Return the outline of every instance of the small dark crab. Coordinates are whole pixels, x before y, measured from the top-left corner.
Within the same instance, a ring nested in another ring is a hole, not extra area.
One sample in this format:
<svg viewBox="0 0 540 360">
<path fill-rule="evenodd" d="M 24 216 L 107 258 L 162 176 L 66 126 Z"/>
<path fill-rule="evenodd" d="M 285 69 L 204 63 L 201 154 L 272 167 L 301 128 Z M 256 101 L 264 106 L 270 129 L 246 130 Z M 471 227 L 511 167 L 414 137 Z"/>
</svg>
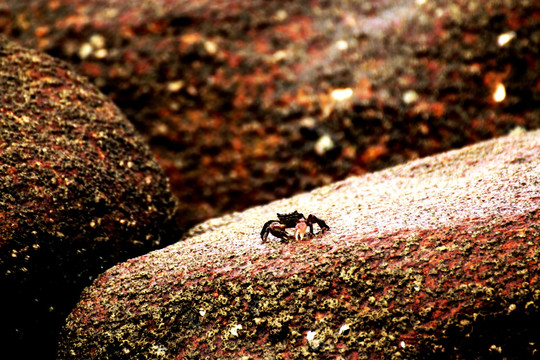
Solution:
<svg viewBox="0 0 540 360">
<path fill-rule="evenodd" d="M 283 241 L 288 241 L 293 239 L 302 240 L 309 226 L 310 234 L 314 234 L 313 229 L 313 225 L 316 224 L 320 227 L 322 233 L 329 229 L 326 222 L 310 214 L 306 220 L 303 214 L 296 211 L 285 214 L 277 214 L 278 220 L 271 220 L 266 222 L 262 228 L 261 235 L 263 242 L 266 242 L 269 233 L 282 240 Z M 295 228 L 294 236 L 291 235 L 285 230 L 291 228 Z"/>
</svg>

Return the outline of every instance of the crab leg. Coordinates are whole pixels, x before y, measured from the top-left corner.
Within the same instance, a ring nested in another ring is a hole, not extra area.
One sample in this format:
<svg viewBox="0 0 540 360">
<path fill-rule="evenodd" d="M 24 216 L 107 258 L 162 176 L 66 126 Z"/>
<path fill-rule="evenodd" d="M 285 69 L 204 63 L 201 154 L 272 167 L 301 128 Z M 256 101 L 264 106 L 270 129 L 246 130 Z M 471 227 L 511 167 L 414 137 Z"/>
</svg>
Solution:
<svg viewBox="0 0 540 360">
<path fill-rule="evenodd" d="M 313 224 L 316 223 L 320 228 L 322 233 L 323 233 L 328 230 L 330 230 L 329 226 L 322 220 L 313 215 L 309 215 L 307 221 L 307 222 L 309 225 L 311 233 L 315 233 L 313 231 Z"/>
<path fill-rule="evenodd" d="M 267 221 L 264 225 L 261 232 L 261 238 L 263 242 L 266 242 L 268 235 L 270 231 L 270 226 L 272 223 L 279 222 L 276 220 L 269 220 L 271 221 Z"/>
</svg>

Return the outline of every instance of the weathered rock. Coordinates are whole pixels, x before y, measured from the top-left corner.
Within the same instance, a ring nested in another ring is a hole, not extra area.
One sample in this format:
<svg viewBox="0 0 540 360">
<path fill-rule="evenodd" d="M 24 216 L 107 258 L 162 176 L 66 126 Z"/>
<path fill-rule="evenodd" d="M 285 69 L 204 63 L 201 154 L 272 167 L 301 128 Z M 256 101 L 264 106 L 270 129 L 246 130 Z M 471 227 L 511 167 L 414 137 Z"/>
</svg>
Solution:
<svg viewBox="0 0 540 360">
<path fill-rule="evenodd" d="M 111 102 L 63 63 L 48 56 L 18 47 L 2 38 L 0 44 L 0 289 L 0 349 L 2 359 L 49 359 L 55 357 L 58 332 L 82 291 L 97 275 L 118 262 L 170 243 L 176 227 L 173 223 L 175 203 L 164 174 L 132 126 Z"/>
<path fill-rule="evenodd" d="M 228 359 L 255 358 L 312 359 L 423 358 L 532 357 L 538 350 L 540 306 L 540 131 L 527 133 L 516 131 L 512 135 L 360 177 L 354 177 L 314 191 L 204 223 L 192 230 L 185 241 L 128 261 L 109 270 L 84 291 L 81 300 L 68 319 L 60 349 L 60 359 L 120 358 L 171 359 L 211 358 Z M 275 241 L 261 242 L 259 233 L 264 222 L 281 213 L 296 209 L 306 214 L 312 213 L 325 220 L 332 230 L 306 240 L 284 244 Z"/>
<path fill-rule="evenodd" d="M 214 1 L 152 0 L 148 1 L 56 0 L 7 0 L 0 17 L 0 31 L 71 62 L 112 98 L 147 137 L 183 206 L 182 223 L 189 225 L 211 217 L 311 189 L 354 174 L 358 174 L 505 134 L 517 125 L 530 129 L 540 127 L 539 92 L 540 0 L 459 0 L 399 1 L 361 0 L 311 1 L 309 6 L 297 1 Z M 493 95 L 501 84 L 507 92 L 504 101 L 494 102 Z"/>
</svg>

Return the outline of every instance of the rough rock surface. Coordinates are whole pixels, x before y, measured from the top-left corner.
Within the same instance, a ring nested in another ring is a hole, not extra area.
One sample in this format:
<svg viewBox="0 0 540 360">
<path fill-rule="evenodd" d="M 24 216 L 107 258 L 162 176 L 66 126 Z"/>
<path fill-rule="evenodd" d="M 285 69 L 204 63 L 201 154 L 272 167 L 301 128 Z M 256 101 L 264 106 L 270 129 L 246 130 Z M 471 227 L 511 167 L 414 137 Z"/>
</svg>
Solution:
<svg viewBox="0 0 540 360">
<path fill-rule="evenodd" d="M 174 232 L 175 202 L 165 176 L 148 148 L 118 109 L 97 90 L 65 64 L 46 55 L 21 48 L 1 38 L 0 43 L 0 290 L 0 357 L 7 359 L 50 359 L 55 356 L 58 331 L 75 304 L 83 288 L 108 267 L 126 259 L 170 243 L 170 232 Z"/>
<path fill-rule="evenodd" d="M 540 127 L 539 92 L 540 0 L 398 0 L 341 0 L 288 1 L 244 0 L 230 1 L 194 0 L 104 1 L 100 0 L 7 0 L 0 8 L 0 31 L 36 48 L 70 61 L 116 103 L 149 141 L 183 206 L 181 221 L 187 225 L 228 212 L 309 190 L 353 174 L 359 174 L 505 134 L 517 125 L 530 129 Z M 494 101 L 493 96 L 501 84 L 507 95 L 503 102 Z"/>
<path fill-rule="evenodd" d="M 533 357 L 539 351 L 540 284 L 540 132 L 515 131 L 508 136 L 363 176 L 351 178 L 307 193 L 204 223 L 192 230 L 184 241 L 126 262 L 107 271 L 84 291 L 80 302 L 68 319 L 60 348 L 60 359 L 173 359 L 217 358 L 222 359 L 271 359 L 464 358 L 469 359 L 486 357 L 523 358 Z M 262 243 L 259 234 L 262 224 L 279 213 L 296 209 L 306 214 L 312 213 L 325 220 L 332 230 L 308 239 L 284 244 L 274 240 Z"/>
</svg>

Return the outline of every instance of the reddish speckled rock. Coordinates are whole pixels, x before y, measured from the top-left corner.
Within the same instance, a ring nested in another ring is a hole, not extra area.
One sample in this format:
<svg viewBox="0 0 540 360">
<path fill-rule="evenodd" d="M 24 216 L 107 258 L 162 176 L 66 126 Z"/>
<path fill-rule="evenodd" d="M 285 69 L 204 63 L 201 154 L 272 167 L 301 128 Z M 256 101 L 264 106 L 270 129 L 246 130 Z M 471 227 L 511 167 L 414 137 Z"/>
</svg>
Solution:
<svg viewBox="0 0 540 360">
<path fill-rule="evenodd" d="M 269 358 L 295 359 L 454 358 L 498 357 L 527 358 L 538 351 L 540 304 L 540 132 L 515 131 L 512 135 L 360 177 L 354 177 L 311 192 L 204 223 L 192 230 L 185 241 L 128 261 L 109 270 L 84 291 L 80 302 L 68 319 L 60 349 L 60 359 L 118 359 Z M 295 210 L 314 214 L 326 220 L 331 230 L 307 240 L 283 244 L 273 240 L 262 244 L 259 234 L 262 224 L 276 213 Z"/>
<path fill-rule="evenodd" d="M 517 125 L 530 129 L 540 127 L 539 92 L 540 0 L 431 0 L 427 1 L 347 0 L 298 2 L 294 1 L 240 0 L 232 1 L 191 0 L 108 1 L 98 0 L 8 0 L 0 12 L 0 30 L 24 42 L 71 62 L 114 100 L 147 139 L 166 172 L 184 210 L 180 220 L 186 225 L 326 184 L 353 174 L 359 174 L 508 133 Z M 492 95 L 500 82 L 506 87 L 507 98 L 501 103 L 493 102 Z M 510 42 L 498 46 L 499 35 L 510 35 Z"/>
<path fill-rule="evenodd" d="M 164 174 L 132 126 L 112 103 L 65 64 L 46 55 L 21 48 L 0 38 L 0 293 L 0 356 L 4 359 L 53 359 L 56 352 L 57 334 L 83 289 L 100 273 L 118 262 L 170 243 L 178 236 L 174 222 L 175 202 Z"/>
</svg>

